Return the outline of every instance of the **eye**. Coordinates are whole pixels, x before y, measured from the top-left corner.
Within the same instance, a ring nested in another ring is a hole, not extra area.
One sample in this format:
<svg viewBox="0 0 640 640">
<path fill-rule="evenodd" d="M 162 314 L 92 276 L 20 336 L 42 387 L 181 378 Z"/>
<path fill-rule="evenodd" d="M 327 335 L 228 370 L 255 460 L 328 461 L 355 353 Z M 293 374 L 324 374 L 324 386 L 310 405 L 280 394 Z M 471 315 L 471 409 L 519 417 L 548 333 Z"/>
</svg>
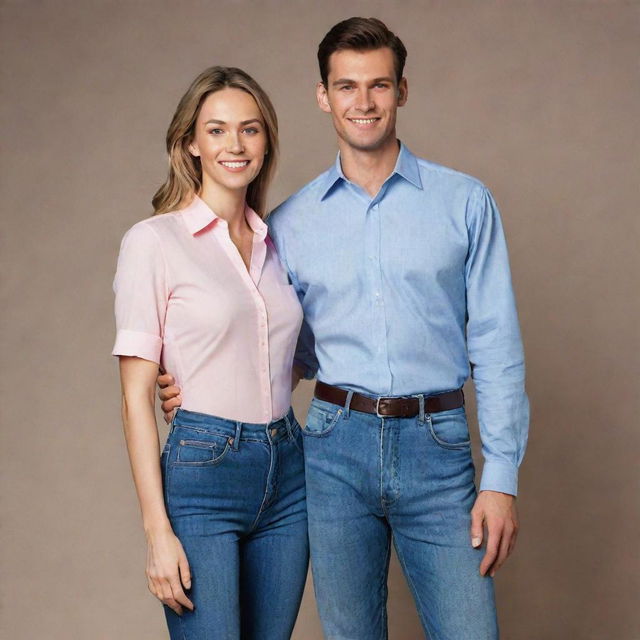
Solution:
<svg viewBox="0 0 640 640">
<path fill-rule="evenodd" d="M 351 85 L 343 85 L 340 87 L 340 91 L 347 91 L 352 89 L 354 87 Z"/>
<path fill-rule="evenodd" d="M 219 135 L 223 133 L 224 133 L 222 129 L 218 128 L 214 128 L 209 131 L 210 134 Z"/>
<path fill-rule="evenodd" d="M 250 135 L 254 135 L 258 133 L 259 133 L 259 129 L 255 127 L 246 127 L 248 128 L 244 129 L 244 132 Z"/>
<path fill-rule="evenodd" d="M 380 82 L 382 83 L 377 83 L 373 86 L 376 88 L 384 89 L 388 88 L 388 85 L 385 83 Z"/>
</svg>

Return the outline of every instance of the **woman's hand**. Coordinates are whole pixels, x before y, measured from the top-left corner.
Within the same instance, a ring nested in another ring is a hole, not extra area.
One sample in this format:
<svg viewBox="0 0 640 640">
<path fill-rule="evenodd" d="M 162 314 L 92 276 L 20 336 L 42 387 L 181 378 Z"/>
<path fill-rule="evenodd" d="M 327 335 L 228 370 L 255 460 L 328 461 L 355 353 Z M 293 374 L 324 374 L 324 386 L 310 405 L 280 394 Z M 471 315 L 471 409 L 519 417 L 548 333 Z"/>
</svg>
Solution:
<svg viewBox="0 0 640 640">
<path fill-rule="evenodd" d="M 191 588 L 191 578 L 188 561 L 182 545 L 170 528 L 147 534 L 148 545 L 147 564 L 146 571 L 149 591 L 179 615 L 183 613 L 183 606 L 192 611 L 194 606 L 183 590 Z"/>
</svg>

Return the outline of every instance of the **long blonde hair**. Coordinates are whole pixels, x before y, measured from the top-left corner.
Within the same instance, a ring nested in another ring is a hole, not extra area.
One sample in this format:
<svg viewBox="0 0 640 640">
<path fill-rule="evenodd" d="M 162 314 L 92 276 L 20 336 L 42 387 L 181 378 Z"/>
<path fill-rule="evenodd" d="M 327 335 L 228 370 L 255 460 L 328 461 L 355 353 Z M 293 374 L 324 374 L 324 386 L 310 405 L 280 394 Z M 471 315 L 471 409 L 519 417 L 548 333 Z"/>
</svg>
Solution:
<svg viewBox="0 0 640 640">
<path fill-rule="evenodd" d="M 248 205 L 264 218 L 266 214 L 266 192 L 275 172 L 278 155 L 278 126 L 276 113 L 267 94 L 253 78 L 240 69 L 232 67 L 214 66 L 202 72 L 192 83 L 180 101 L 167 132 L 166 145 L 170 163 L 169 172 L 165 182 L 155 194 L 152 200 L 155 214 L 162 214 L 185 206 L 195 194 L 199 194 L 202 186 L 202 171 L 200 158 L 192 156 L 188 148 L 194 137 L 195 123 L 203 102 L 208 95 L 225 88 L 237 88 L 248 93 L 254 98 L 263 117 L 267 136 L 268 152 L 258 176 L 249 184 L 246 197 Z"/>
</svg>

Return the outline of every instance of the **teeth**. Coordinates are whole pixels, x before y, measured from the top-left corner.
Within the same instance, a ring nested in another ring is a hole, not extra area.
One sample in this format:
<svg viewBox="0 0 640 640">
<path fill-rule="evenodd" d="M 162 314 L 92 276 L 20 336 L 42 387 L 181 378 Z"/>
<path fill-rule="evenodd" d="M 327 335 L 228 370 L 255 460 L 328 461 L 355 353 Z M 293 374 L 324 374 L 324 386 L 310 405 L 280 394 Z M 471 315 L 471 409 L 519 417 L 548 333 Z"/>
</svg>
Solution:
<svg viewBox="0 0 640 640">
<path fill-rule="evenodd" d="M 378 119 L 376 118 L 372 118 L 368 119 L 352 119 L 353 122 L 360 124 L 369 124 L 374 122 Z"/>
<path fill-rule="evenodd" d="M 240 162 L 220 162 L 225 166 L 231 168 L 239 168 L 247 165 L 249 161 L 242 161 Z"/>
</svg>

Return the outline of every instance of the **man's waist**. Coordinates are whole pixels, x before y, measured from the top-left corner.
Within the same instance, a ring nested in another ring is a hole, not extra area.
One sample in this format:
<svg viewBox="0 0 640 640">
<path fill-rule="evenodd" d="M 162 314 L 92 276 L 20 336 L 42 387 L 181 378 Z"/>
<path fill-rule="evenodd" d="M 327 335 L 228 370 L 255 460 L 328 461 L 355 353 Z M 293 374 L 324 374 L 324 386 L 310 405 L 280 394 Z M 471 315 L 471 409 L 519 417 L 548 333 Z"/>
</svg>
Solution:
<svg viewBox="0 0 640 640">
<path fill-rule="evenodd" d="M 398 417 L 406 418 L 413 417 L 422 413 L 435 413 L 458 408 L 464 406 L 464 396 L 462 388 L 435 394 L 417 394 L 406 396 L 371 396 L 330 385 L 317 380 L 314 394 L 317 399 L 345 406 L 350 395 L 349 408 L 360 412 L 375 414 L 381 417 Z"/>
</svg>

